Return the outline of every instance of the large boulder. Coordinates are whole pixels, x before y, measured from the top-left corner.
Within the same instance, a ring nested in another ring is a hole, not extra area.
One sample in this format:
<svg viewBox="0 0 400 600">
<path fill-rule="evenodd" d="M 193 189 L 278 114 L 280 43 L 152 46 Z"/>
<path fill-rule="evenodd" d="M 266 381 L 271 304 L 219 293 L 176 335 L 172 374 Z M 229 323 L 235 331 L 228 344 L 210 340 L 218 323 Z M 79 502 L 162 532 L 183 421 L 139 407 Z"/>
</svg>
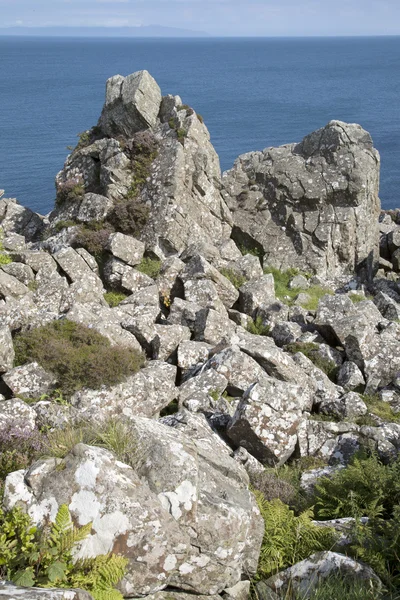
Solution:
<svg viewBox="0 0 400 600">
<path fill-rule="evenodd" d="M 327 126 L 306 136 L 302 142 L 245 154 L 238 158 L 232 170 L 225 173 L 223 179 L 228 203 L 233 213 L 234 223 L 233 235 L 237 241 L 254 247 L 264 254 L 264 262 L 279 269 L 296 267 L 304 271 L 331 277 L 360 272 L 369 276 L 375 268 L 379 254 L 379 226 L 380 202 L 378 196 L 380 159 L 369 134 L 358 125 L 332 121 Z"/>
<path fill-rule="evenodd" d="M 18 504 L 39 524 L 54 518 L 60 505 L 67 504 L 74 520 L 81 525 L 92 522 L 92 532 L 81 544 L 75 555 L 81 558 L 114 551 L 128 557 L 129 564 L 120 588 L 126 597 L 135 597 L 152 593 L 171 587 L 205 595 L 218 593 L 255 572 L 263 534 L 263 523 L 253 496 L 248 489 L 249 480 L 245 470 L 218 445 L 209 449 L 210 440 L 197 440 L 153 420 L 138 418 L 132 421 L 131 433 L 135 448 L 131 461 L 135 468 L 122 463 L 105 449 L 78 444 L 62 462 L 53 459 L 39 460 L 27 472 L 17 471 L 8 476 L 5 487 L 4 503 L 6 510 Z"/>
</svg>

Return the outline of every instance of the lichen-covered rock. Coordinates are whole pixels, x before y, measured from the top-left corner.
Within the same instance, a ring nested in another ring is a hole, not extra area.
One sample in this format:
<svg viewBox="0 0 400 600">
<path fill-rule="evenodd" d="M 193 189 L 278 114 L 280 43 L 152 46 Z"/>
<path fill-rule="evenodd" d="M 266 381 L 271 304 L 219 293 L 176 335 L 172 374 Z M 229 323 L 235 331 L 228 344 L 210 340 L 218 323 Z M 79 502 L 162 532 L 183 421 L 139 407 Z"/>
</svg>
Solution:
<svg viewBox="0 0 400 600">
<path fill-rule="evenodd" d="M 228 437 L 237 445 L 244 447 L 258 460 L 263 463 L 271 466 L 283 464 L 294 452 L 297 440 L 297 429 L 301 420 L 302 410 L 307 403 L 308 398 L 302 398 L 302 390 L 300 386 L 276 380 L 266 376 L 261 383 L 255 383 L 244 395 L 227 430 Z"/>
<path fill-rule="evenodd" d="M 156 82 L 147 71 L 140 71 L 125 77 L 118 75 L 110 78 L 107 83 L 105 104 L 99 122 L 99 126 L 106 136 L 115 137 L 121 135 L 128 138 L 139 131 L 155 125 L 160 108 L 161 100 L 161 91 Z"/>
<path fill-rule="evenodd" d="M 226 453 L 210 452 L 207 442 L 198 441 L 155 421 L 136 418 L 132 423 L 132 434 L 135 444 L 134 469 L 116 460 L 111 453 L 103 449 L 78 444 L 62 463 L 63 469 L 58 466 L 59 461 L 52 459 L 37 462 L 26 473 L 18 470 L 7 477 L 4 501 L 7 510 L 17 503 L 29 513 L 35 522 L 42 523 L 46 517 L 54 518 L 60 504 L 67 504 L 74 519 L 81 525 L 92 521 L 92 532 L 80 545 L 75 555 L 81 557 L 114 551 L 127 557 L 129 561 L 127 572 L 120 586 L 125 596 L 132 597 L 154 593 L 169 586 L 205 595 L 215 594 L 240 582 L 241 574 L 255 573 L 263 532 L 263 524 L 254 499 L 248 488 L 248 478 L 243 468 Z"/>
<path fill-rule="evenodd" d="M 15 277 L 11 275 L 0 269 L 0 297 L 6 298 L 6 300 L 14 298 L 18 299 L 30 293 L 30 289 Z"/>
<path fill-rule="evenodd" d="M 161 361 L 152 361 L 144 368 L 134 375 L 130 376 L 123 382 L 110 388 L 103 388 L 99 390 L 84 389 L 77 392 L 72 396 L 70 401 L 73 406 L 78 409 L 82 419 L 89 420 L 101 420 L 122 416 L 127 419 L 131 419 L 137 416 L 154 417 L 177 397 L 178 393 L 175 387 L 176 367 Z"/>
<path fill-rule="evenodd" d="M 339 370 L 337 376 L 337 383 L 347 391 L 350 391 L 360 389 L 364 389 L 365 381 L 362 373 L 356 364 L 349 361 L 345 361 L 342 365 Z"/>
<path fill-rule="evenodd" d="M 10 370 L 3 376 L 3 380 L 14 395 L 29 398 L 37 398 L 48 392 L 54 388 L 57 382 L 56 377 L 51 373 L 46 372 L 38 363 L 34 362 L 16 367 Z"/>
<path fill-rule="evenodd" d="M 0 373 L 4 373 L 13 367 L 15 353 L 10 328 L 6 326 L 0 324 Z M 0 320 L 1 318 L 1 310 L 0 312 Z"/>
<path fill-rule="evenodd" d="M 45 589 L 37 588 L 31 588 L 16 586 L 10 583 L 4 582 L 0 582 L 0 598 L 3 600 L 93 600 L 92 595 L 86 591 L 78 589 L 71 589 L 49 588 Z"/>
<path fill-rule="evenodd" d="M 327 126 L 306 136 L 301 143 L 266 149 L 261 152 L 251 152 L 238 158 L 232 170 L 224 174 L 223 180 L 229 205 L 233 211 L 235 240 L 252 245 L 265 254 L 265 263 L 283 270 L 294 267 L 323 276 L 338 276 L 359 271 L 371 277 L 379 256 L 379 232 L 378 221 L 380 206 L 378 195 L 379 175 L 379 154 L 373 147 L 371 136 L 358 125 L 332 121 Z"/>
<path fill-rule="evenodd" d="M 298 594 L 305 598 L 309 598 L 318 584 L 329 576 L 339 574 L 358 581 L 363 581 L 367 583 L 371 583 L 377 594 L 382 587 L 382 583 L 372 569 L 368 566 L 342 554 L 328 551 L 324 552 L 319 552 L 268 579 L 266 583 L 273 591 L 278 592 L 283 596 L 289 588 Z"/>
<path fill-rule="evenodd" d="M 133 267 L 139 264 L 142 260 L 145 248 L 143 243 L 129 236 L 117 232 L 110 235 L 107 248 L 111 253 L 112 255 Z"/>
<path fill-rule="evenodd" d="M 33 408 L 18 398 L 16 398 L 9 400 L 0 400 L 0 424 L 1 430 L 6 431 L 9 429 L 17 429 L 26 432 L 34 431 L 36 424 L 36 414 Z"/>
<path fill-rule="evenodd" d="M 189 261 L 180 275 L 180 277 L 185 284 L 192 280 L 196 281 L 205 279 L 213 282 L 218 295 L 223 304 L 227 309 L 232 307 L 238 298 L 239 297 L 239 293 L 230 281 L 225 277 L 214 267 L 203 258 L 202 256 L 196 255 Z M 191 298 L 185 298 L 189 300 Z"/>
<path fill-rule="evenodd" d="M 275 294 L 274 279 L 272 274 L 267 274 L 254 281 L 250 281 L 242 286 L 240 289 L 240 307 L 241 311 L 255 318 L 257 309 L 263 306 L 268 306 L 272 304 L 276 301 Z"/>
</svg>

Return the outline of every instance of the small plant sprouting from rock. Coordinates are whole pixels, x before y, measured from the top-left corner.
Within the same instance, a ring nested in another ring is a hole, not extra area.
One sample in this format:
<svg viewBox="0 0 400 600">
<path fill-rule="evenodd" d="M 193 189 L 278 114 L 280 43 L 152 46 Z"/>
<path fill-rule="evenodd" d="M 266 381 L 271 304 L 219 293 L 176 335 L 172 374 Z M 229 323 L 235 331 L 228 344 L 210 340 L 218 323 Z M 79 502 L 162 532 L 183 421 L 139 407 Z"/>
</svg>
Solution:
<svg viewBox="0 0 400 600">
<path fill-rule="evenodd" d="M 161 268 L 161 263 L 160 259 L 148 257 L 144 257 L 139 265 L 135 268 L 142 273 L 154 279 L 155 279 L 159 276 Z"/>
<path fill-rule="evenodd" d="M 3 265 L 9 264 L 12 262 L 12 258 L 7 254 L 4 252 L 3 241 L 2 243 L 3 237 L 3 231 L 0 227 L 0 266 Z"/>
<path fill-rule="evenodd" d="M 289 305 L 293 305 L 298 295 L 303 292 L 309 296 L 309 300 L 303 303 L 301 306 L 307 310 L 313 311 L 317 309 L 319 301 L 324 295 L 334 293 L 329 289 L 317 285 L 313 285 L 304 290 L 299 288 L 290 288 L 289 284 L 292 278 L 297 275 L 302 274 L 308 279 L 310 275 L 302 273 L 297 269 L 293 268 L 283 271 L 273 267 L 264 267 L 264 273 L 266 274 L 270 273 L 274 276 L 275 291 L 276 297 L 282 302 Z"/>
<path fill-rule="evenodd" d="M 187 130 L 181 127 L 179 127 L 176 119 L 172 117 L 172 118 L 169 119 L 168 123 L 170 128 L 175 130 L 179 142 L 183 145 L 184 145 L 184 141 L 188 134 Z"/>
<path fill-rule="evenodd" d="M 124 575 L 128 560 L 115 554 L 101 555 L 87 559 L 73 560 L 73 550 L 76 544 L 84 540 L 91 532 L 92 522 L 80 527 L 74 527 L 67 505 L 60 505 L 54 522 L 42 528 L 36 527 L 29 516 L 17 506 L 6 513 L 0 509 L 0 578 L 11 580 L 14 584 L 26 587 L 36 587 L 80 588 L 89 591 L 96 600 L 122 600 L 122 594 L 118 591 L 114 587 Z"/>
<path fill-rule="evenodd" d="M 119 305 L 123 300 L 127 298 L 126 294 L 122 292 L 113 291 L 109 291 L 104 294 L 104 298 L 110 307 L 113 308 Z"/>
<path fill-rule="evenodd" d="M 16 364 L 20 365 L 29 362 L 37 361 L 45 370 L 52 372 L 57 378 L 59 388 L 64 396 L 68 397 L 81 388 L 99 389 L 102 385 L 111 386 L 120 382 L 130 375 L 136 373 L 143 364 L 143 356 L 133 348 L 118 346 L 111 346 L 109 340 L 95 330 L 64 319 L 52 322 L 48 324 L 17 335 L 14 340 L 14 344 L 16 355 Z"/>
<path fill-rule="evenodd" d="M 300 352 L 312 361 L 314 365 L 324 372 L 334 383 L 336 380 L 338 368 L 334 361 L 320 355 L 318 344 L 310 342 L 294 342 L 285 346 L 285 350 L 294 354 Z"/>
<path fill-rule="evenodd" d="M 238 289 L 243 285 L 246 283 L 247 279 L 242 275 L 236 271 L 232 269 L 228 268 L 221 268 L 220 273 L 225 277 L 233 284 L 236 289 Z"/>
<path fill-rule="evenodd" d="M 60 220 L 55 224 L 54 229 L 56 233 L 60 232 L 64 229 L 78 225 L 77 224 L 77 222 L 73 220 Z"/>
<path fill-rule="evenodd" d="M 261 316 L 257 316 L 255 320 L 251 319 L 247 326 L 247 331 L 252 334 L 257 335 L 265 336 L 269 336 L 271 329 L 270 325 L 265 324 Z"/>
</svg>

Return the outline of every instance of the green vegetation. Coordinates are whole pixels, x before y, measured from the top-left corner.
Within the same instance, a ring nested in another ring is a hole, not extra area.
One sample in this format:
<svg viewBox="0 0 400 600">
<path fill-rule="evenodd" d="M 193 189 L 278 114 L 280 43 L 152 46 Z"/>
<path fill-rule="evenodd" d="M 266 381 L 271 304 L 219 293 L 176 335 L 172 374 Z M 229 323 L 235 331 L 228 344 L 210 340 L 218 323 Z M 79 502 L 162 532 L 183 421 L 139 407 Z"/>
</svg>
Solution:
<svg viewBox="0 0 400 600">
<path fill-rule="evenodd" d="M 281 271 L 273 267 L 264 267 L 264 273 L 266 274 L 271 273 L 274 278 L 276 297 L 282 302 L 289 305 L 293 305 L 295 300 L 300 293 L 305 293 L 310 297 L 309 301 L 303 303 L 301 306 L 307 310 L 314 311 L 317 309 L 319 301 L 324 295 L 333 294 L 332 290 L 316 285 L 308 287 L 307 289 L 293 288 L 289 288 L 289 283 L 294 276 L 301 274 L 307 278 L 309 278 L 308 274 L 301 273 L 298 269 L 293 268 L 285 271 Z"/>
<path fill-rule="evenodd" d="M 197 118 L 199 121 L 199 122 L 203 124 L 204 123 L 204 119 L 201 114 L 197 113 L 196 114 Z"/>
<path fill-rule="evenodd" d="M 109 291 L 104 294 L 104 298 L 108 304 L 111 308 L 118 306 L 123 300 L 127 298 L 126 294 L 122 292 L 113 291 Z"/>
<path fill-rule="evenodd" d="M 354 304 L 356 304 L 365 300 L 366 300 L 366 298 L 363 294 L 351 293 L 349 296 L 349 297 Z"/>
<path fill-rule="evenodd" d="M 34 281 L 30 281 L 27 286 L 30 291 L 34 292 L 38 289 L 39 285 L 37 281 L 33 280 Z"/>
<path fill-rule="evenodd" d="M 150 277 L 156 279 L 160 273 L 161 266 L 161 262 L 159 259 L 155 258 L 148 257 L 144 257 L 141 262 L 136 268 L 137 270 Z"/>
<path fill-rule="evenodd" d="M 377 600 L 382 597 L 377 585 L 370 581 L 357 580 L 357 578 L 345 577 L 339 574 L 333 575 L 319 581 L 314 590 L 306 593 L 305 595 L 301 594 L 296 596 L 296 600 Z"/>
<path fill-rule="evenodd" d="M 244 256 L 249 254 L 257 257 L 261 260 L 263 256 L 263 251 L 261 246 L 259 247 L 252 246 L 251 244 L 239 243 L 238 247 L 242 255 Z"/>
<path fill-rule="evenodd" d="M 0 266 L 3 265 L 9 264 L 12 262 L 12 258 L 7 254 L 4 251 L 3 242 L 2 244 L 3 235 L 3 231 L 0 227 Z"/>
<path fill-rule="evenodd" d="M 44 369 L 53 373 L 57 377 L 58 385 L 63 395 L 67 397 L 83 387 L 98 389 L 103 385 L 109 386 L 117 384 L 133 373 L 137 372 L 143 364 L 143 356 L 131 348 L 116 346 L 112 347 L 110 341 L 98 332 L 82 325 L 66 320 L 59 320 L 17 335 L 14 340 L 16 356 L 15 360 L 17 365 L 35 361 L 39 363 Z"/>
<path fill-rule="evenodd" d="M 292 510 L 278 498 L 268 502 L 261 492 L 256 491 L 255 496 L 264 521 L 264 536 L 259 561 L 257 575 L 258 579 L 265 579 L 319 551 L 331 549 L 335 545 L 336 534 L 330 527 L 322 528 L 312 524 L 313 512 L 310 508 L 296 516 Z"/>
<path fill-rule="evenodd" d="M 285 348 L 288 352 L 295 354 L 299 352 L 303 353 L 308 358 L 312 361 L 314 365 L 320 369 L 335 383 L 336 380 L 338 368 L 335 362 L 327 358 L 325 358 L 319 354 L 319 345 L 311 342 L 295 342 L 287 345 Z"/>
<path fill-rule="evenodd" d="M 247 327 L 247 331 L 255 335 L 267 336 L 270 334 L 271 328 L 269 325 L 264 324 L 263 320 L 261 316 L 257 316 L 255 320 L 251 319 L 248 323 Z"/>
<path fill-rule="evenodd" d="M 149 131 L 144 131 L 135 134 L 133 138 L 124 144 L 124 149 L 131 161 L 133 174 L 130 188 L 125 198 L 116 202 L 114 209 L 108 218 L 115 230 L 129 235 L 137 236 L 146 224 L 149 217 L 149 207 L 138 199 L 150 175 L 151 169 L 151 165 L 158 155 L 158 142 L 155 136 Z"/>
<path fill-rule="evenodd" d="M 58 233 L 64 229 L 75 226 L 77 225 L 76 221 L 72 220 L 61 220 L 57 222 L 54 227 L 56 233 Z"/>
<path fill-rule="evenodd" d="M 236 289 L 238 289 L 243 285 L 246 283 L 247 279 L 242 275 L 238 274 L 235 270 L 228 268 L 221 268 L 220 273 L 225 277 L 233 284 Z"/>
<path fill-rule="evenodd" d="M 384 401 L 377 395 L 361 395 L 361 396 L 368 408 L 369 412 L 383 420 L 387 422 L 398 423 L 400 422 L 400 414 L 394 413 L 389 403 Z"/>
<path fill-rule="evenodd" d="M 91 532 L 92 522 L 80 527 L 74 527 L 67 505 L 61 505 L 53 523 L 40 529 L 34 526 L 29 516 L 17 506 L 5 514 L 0 508 L 0 578 L 10 580 L 17 585 L 29 587 L 35 586 L 40 587 L 79 588 L 89 591 L 96 600 L 122 600 L 122 595 L 113 587 L 124 575 L 127 563 L 125 558 L 112 554 L 99 556 L 73 562 L 72 553 L 75 545 L 86 538 Z"/>
<path fill-rule="evenodd" d="M 173 117 L 168 120 L 169 127 L 175 131 L 177 135 L 178 140 L 183 146 L 184 142 L 184 141 L 188 134 L 187 130 L 178 126 L 179 124 L 176 118 Z"/>
</svg>

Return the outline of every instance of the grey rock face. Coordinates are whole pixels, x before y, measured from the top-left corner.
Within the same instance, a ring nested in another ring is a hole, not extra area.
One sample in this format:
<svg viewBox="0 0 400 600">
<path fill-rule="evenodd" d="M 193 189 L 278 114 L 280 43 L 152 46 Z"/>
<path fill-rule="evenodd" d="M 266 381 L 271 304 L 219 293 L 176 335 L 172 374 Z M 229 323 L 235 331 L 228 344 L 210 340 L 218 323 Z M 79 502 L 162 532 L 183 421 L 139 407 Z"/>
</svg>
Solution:
<svg viewBox="0 0 400 600">
<path fill-rule="evenodd" d="M 144 244 L 135 239 L 130 236 L 125 235 L 121 233 L 115 233 L 110 235 L 108 243 L 108 249 L 115 257 L 120 259 L 129 265 L 133 267 L 139 264 L 142 260 L 145 248 Z"/>
<path fill-rule="evenodd" d="M 304 271 L 332 277 L 359 271 L 370 276 L 378 260 L 379 240 L 378 220 L 380 208 L 378 195 L 379 175 L 379 156 L 372 143 L 371 136 L 358 125 L 332 121 L 327 126 L 306 136 L 300 144 L 291 144 L 277 148 L 268 148 L 261 152 L 251 152 L 238 158 L 232 170 L 224 174 L 223 181 L 234 220 L 234 234 L 237 240 L 254 246 L 265 254 L 264 263 L 282 269 L 297 267 Z"/>
<path fill-rule="evenodd" d="M 121 135 L 128 138 L 137 132 L 155 125 L 160 108 L 161 100 L 161 91 L 156 82 L 147 71 L 139 71 L 124 78 L 118 74 L 107 81 L 105 105 L 99 121 L 99 126 L 106 136 L 115 137 Z"/>
<path fill-rule="evenodd" d="M 8 400 L 0 400 L 0 425 L 2 430 L 5 431 L 9 428 L 13 429 L 17 428 L 26 432 L 34 431 L 36 424 L 36 414 L 33 408 L 18 398 Z"/>
<path fill-rule="evenodd" d="M 15 355 L 12 338 L 10 329 L 6 326 L 2 326 L 0 323 L 0 373 L 5 372 L 13 367 L 14 357 Z"/>
<path fill-rule="evenodd" d="M 93 600 L 92 596 L 89 592 L 78 589 L 71 589 L 49 588 L 45 589 L 20 587 L 9 583 L 0 584 L 0 598 L 3 600 Z"/>
</svg>

